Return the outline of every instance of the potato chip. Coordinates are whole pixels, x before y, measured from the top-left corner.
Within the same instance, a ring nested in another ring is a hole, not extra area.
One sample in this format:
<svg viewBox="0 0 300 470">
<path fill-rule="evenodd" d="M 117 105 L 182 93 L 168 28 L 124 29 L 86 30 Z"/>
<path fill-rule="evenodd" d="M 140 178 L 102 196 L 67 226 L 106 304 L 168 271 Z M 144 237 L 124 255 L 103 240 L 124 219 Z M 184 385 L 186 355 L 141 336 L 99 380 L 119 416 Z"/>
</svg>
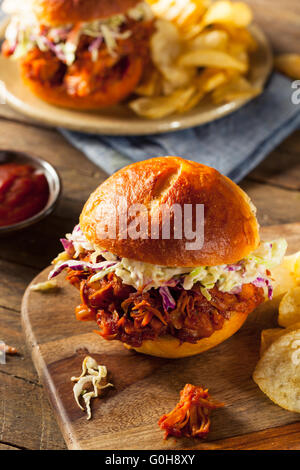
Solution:
<svg viewBox="0 0 300 470">
<path fill-rule="evenodd" d="M 246 48 L 244 44 L 239 42 L 229 41 L 227 49 L 227 52 L 232 56 L 244 63 L 248 70 L 249 62 L 249 56 Z"/>
<path fill-rule="evenodd" d="M 166 81 L 169 83 L 171 92 L 178 88 L 182 88 L 191 84 L 197 73 L 196 68 L 190 68 L 182 67 L 175 65 L 171 65 L 167 66 L 161 66 L 160 71 Z"/>
<path fill-rule="evenodd" d="M 272 343 L 278 338 L 284 334 L 286 334 L 287 330 L 283 328 L 274 328 L 270 329 L 266 329 L 261 331 L 261 336 L 260 353 L 260 357 L 263 357 L 262 356 Z"/>
<path fill-rule="evenodd" d="M 192 109 L 204 98 L 205 94 L 203 91 L 204 90 L 197 90 L 190 98 L 185 104 L 180 107 L 179 112 L 184 113 Z"/>
<path fill-rule="evenodd" d="M 175 23 L 182 28 L 188 27 L 190 25 L 197 25 L 207 10 L 211 3 L 211 0 L 148 0 L 151 5 L 154 12 L 157 17 L 166 19 Z"/>
<path fill-rule="evenodd" d="M 300 284 L 300 250 L 299 252 L 285 257 L 280 265 L 272 269 L 272 277 L 274 278 L 273 289 L 274 287 L 273 296 L 274 298 L 278 297 L 285 293 L 290 289 L 295 287 Z"/>
<path fill-rule="evenodd" d="M 184 89 L 179 89 L 169 96 L 163 96 L 151 98 L 139 98 L 129 103 L 130 108 L 134 111 L 139 115 L 152 119 L 156 119 L 164 117 L 173 113 L 180 110 L 185 105 L 195 92 L 196 88 L 194 86 Z"/>
<path fill-rule="evenodd" d="M 292 54 L 284 54 L 278 55 L 275 59 L 275 68 L 279 71 L 293 79 L 300 79 L 300 54 L 294 54 L 290 53 Z"/>
<path fill-rule="evenodd" d="M 296 412 L 300 413 L 300 329 L 292 331 L 289 331 L 274 341 L 269 347 L 258 362 L 253 374 L 253 378 L 261 390 L 276 404 L 290 411 Z"/>
<path fill-rule="evenodd" d="M 205 26 L 213 24 L 219 24 L 226 23 L 234 25 L 238 27 L 247 27 L 252 22 L 253 16 L 251 10 L 248 5 L 242 2 L 218 1 L 212 4 L 204 16 L 202 23 Z"/>
<path fill-rule="evenodd" d="M 239 99 L 244 99 L 244 100 L 252 98 L 260 94 L 262 90 L 259 88 L 254 88 L 244 77 L 240 76 L 235 76 L 228 82 L 215 89 L 212 95 L 212 99 L 215 104 L 219 104 L 226 103 Z"/>
<path fill-rule="evenodd" d="M 161 20 L 156 21 L 156 32 L 152 35 L 150 44 L 151 50 L 152 60 L 159 70 L 161 66 L 168 66 L 172 65 L 182 51 L 183 47 L 182 41 L 180 37 L 178 29 L 171 23 L 167 21 Z"/>
<path fill-rule="evenodd" d="M 247 5 L 241 2 L 219 1 L 211 4 L 203 16 L 197 21 L 195 21 L 195 15 L 190 17 L 189 22 L 184 25 L 183 32 L 187 39 L 191 39 L 203 31 L 208 27 L 215 25 L 224 25 L 232 27 L 244 28 L 250 25 L 253 17 L 251 10 Z"/>
<path fill-rule="evenodd" d="M 268 348 L 276 339 L 285 334 L 289 331 L 297 330 L 300 329 L 300 322 L 296 322 L 298 323 L 293 323 L 293 324 L 286 328 L 278 328 L 266 329 L 261 331 L 261 337 L 260 354 L 260 358 Z"/>
<path fill-rule="evenodd" d="M 279 310 L 278 323 L 282 326 L 287 327 L 297 322 L 300 322 L 300 286 L 289 290 L 283 297 L 281 301 L 279 306 Z"/>
<path fill-rule="evenodd" d="M 139 85 L 135 90 L 135 94 L 151 97 L 152 96 L 156 96 L 160 94 L 162 89 L 162 85 L 161 78 L 160 74 L 157 69 L 152 69 L 145 77 Z"/>
<path fill-rule="evenodd" d="M 228 35 L 230 39 L 234 43 L 242 44 L 246 51 L 253 52 L 257 49 L 258 45 L 252 35 L 247 29 L 243 28 L 237 28 L 233 26 L 229 25 L 223 25 L 221 26 L 225 29 L 224 30 Z"/>
<path fill-rule="evenodd" d="M 216 69 L 206 69 L 195 79 L 194 83 L 196 86 L 196 91 L 186 103 L 180 108 L 179 112 L 186 112 L 195 107 L 202 99 L 207 94 L 223 83 L 228 80 L 227 74 L 223 71 Z"/>
<path fill-rule="evenodd" d="M 156 31 L 152 36 L 150 45 L 152 61 L 157 73 L 147 73 L 141 84 L 136 88 L 136 94 L 143 96 L 131 102 L 130 106 L 133 111 L 142 116 L 152 118 L 160 118 L 176 112 L 186 112 L 194 107 L 209 93 L 215 105 L 238 99 L 249 99 L 257 95 L 262 90 L 254 89 L 248 81 L 241 76 L 249 71 L 249 51 L 254 50 L 256 44 L 251 35 L 246 29 L 253 18 L 249 7 L 241 2 L 201 0 L 148 0 L 156 17 Z"/>
<path fill-rule="evenodd" d="M 199 76 L 195 79 L 194 83 L 195 83 L 197 87 L 205 93 L 209 93 L 222 84 L 229 80 L 229 78 L 225 71 L 219 69 L 209 68 L 201 72 Z"/>
<path fill-rule="evenodd" d="M 239 60 L 227 53 L 223 51 L 211 49 L 200 49 L 202 50 L 190 51 L 185 53 L 179 57 L 178 62 L 178 66 L 195 67 L 212 67 L 228 69 L 234 69 L 244 73 L 247 71 L 248 67 L 244 62 Z"/>
<path fill-rule="evenodd" d="M 208 49 L 212 49 L 225 50 L 228 44 L 229 39 L 229 35 L 226 31 L 222 30 L 214 29 L 216 30 L 210 30 L 202 33 L 193 39 L 187 42 L 187 47 L 189 50 Z"/>
</svg>

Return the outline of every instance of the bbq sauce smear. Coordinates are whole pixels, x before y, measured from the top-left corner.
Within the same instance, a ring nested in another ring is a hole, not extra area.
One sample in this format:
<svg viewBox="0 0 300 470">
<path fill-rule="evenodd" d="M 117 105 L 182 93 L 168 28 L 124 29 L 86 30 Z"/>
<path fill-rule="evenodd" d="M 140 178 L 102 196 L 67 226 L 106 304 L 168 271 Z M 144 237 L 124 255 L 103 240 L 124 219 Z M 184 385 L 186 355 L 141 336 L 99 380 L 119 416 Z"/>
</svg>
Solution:
<svg viewBox="0 0 300 470">
<path fill-rule="evenodd" d="M 29 218 L 41 211 L 47 204 L 49 197 L 49 186 L 45 175 L 39 172 L 31 165 L 24 164 L 7 163 L 9 164 L 0 164 L 0 226 L 8 226 L 20 222 Z"/>
</svg>

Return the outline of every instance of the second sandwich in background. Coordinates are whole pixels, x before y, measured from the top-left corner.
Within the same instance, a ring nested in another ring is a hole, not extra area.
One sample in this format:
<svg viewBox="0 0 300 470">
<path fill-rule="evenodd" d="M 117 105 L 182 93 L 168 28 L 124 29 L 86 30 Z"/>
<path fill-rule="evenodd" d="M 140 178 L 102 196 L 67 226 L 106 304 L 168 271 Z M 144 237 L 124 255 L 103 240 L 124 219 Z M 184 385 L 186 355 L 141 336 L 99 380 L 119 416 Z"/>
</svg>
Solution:
<svg viewBox="0 0 300 470">
<path fill-rule="evenodd" d="M 150 59 L 149 42 L 153 27 L 153 16 L 149 5 L 145 2 L 137 0 L 82 0 L 78 1 L 62 0 L 26 0 L 22 1 L 4 0 L 3 11 L 13 15 L 5 33 L 6 39 L 2 47 L 2 52 L 5 56 L 20 60 L 22 78 L 34 93 L 51 104 L 77 109 L 95 109 L 116 104 L 131 94 L 139 82 L 146 66 Z"/>
</svg>

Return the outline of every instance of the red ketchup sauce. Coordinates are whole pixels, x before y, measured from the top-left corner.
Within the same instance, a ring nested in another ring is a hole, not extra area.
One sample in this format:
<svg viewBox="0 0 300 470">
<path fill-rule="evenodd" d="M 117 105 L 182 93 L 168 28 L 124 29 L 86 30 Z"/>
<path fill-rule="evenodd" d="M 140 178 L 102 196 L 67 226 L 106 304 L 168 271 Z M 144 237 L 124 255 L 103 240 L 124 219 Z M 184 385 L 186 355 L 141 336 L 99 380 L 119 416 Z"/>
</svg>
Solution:
<svg viewBox="0 0 300 470">
<path fill-rule="evenodd" d="M 44 174 L 37 171 L 33 166 L 26 164 L 5 163 L 0 165 L 0 227 L 14 224 L 25 220 L 40 212 L 47 204 L 49 197 L 49 186 L 46 178 Z"/>
</svg>

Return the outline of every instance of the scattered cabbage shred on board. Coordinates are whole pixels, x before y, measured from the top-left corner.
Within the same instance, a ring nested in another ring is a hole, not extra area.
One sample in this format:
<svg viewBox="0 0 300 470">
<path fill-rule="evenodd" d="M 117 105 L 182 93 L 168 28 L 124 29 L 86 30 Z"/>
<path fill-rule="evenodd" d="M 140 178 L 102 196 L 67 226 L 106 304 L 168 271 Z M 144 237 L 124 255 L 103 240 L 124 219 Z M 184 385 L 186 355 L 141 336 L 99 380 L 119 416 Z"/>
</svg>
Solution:
<svg viewBox="0 0 300 470">
<path fill-rule="evenodd" d="M 90 402 L 92 398 L 98 397 L 102 390 L 108 387 L 113 386 L 113 384 L 107 382 L 107 368 L 103 365 L 98 365 L 96 361 L 92 357 L 88 356 L 83 360 L 82 367 L 82 374 L 78 377 L 72 377 L 71 380 L 72 382 L 76 382 L 73 388 L 74 397 L 76 402 L 80 409 L 84 410 L 83 406 L 80 403 L 80 397 L 82 397 L 84 401 L 86 407 L 87 417 L 88 420 L 92 418 Z M 85 388 L 91 385 L 93 386 L 93 390 L 89 391 Z"/>
</svg>

